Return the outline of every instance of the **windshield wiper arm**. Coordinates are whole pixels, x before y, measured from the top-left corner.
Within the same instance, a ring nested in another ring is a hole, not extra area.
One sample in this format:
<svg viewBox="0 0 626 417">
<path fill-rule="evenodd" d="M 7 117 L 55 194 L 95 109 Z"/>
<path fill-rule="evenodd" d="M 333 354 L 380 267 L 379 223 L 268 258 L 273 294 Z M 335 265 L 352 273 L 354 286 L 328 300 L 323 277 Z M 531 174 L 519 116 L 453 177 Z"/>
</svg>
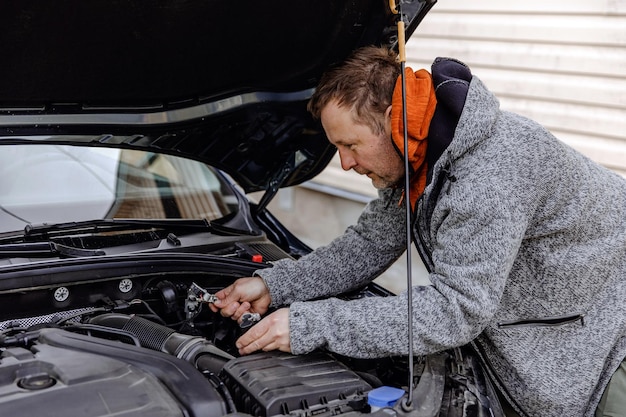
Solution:
<svg viewBox="0 0 626 417">
<path fill-rule="evenodd" d="M 61 235 L 69 232 L 73 233 L 88 232 L 99 232 L 121 230 L 144 229 L 184 230 L 185 229 L 206 231 L 220 235 L 249 235 L 254 233 L 247 230 L 239 230 L 211 222 L 205 219 L 164 219 L 160 220 L 144 219 L 96 219 L 94 220 L 49 224 L 34 225 L 30 224 L 25 227 L 24 232 L 24 238 L 43 237 L 48 237 L 51 235 Z"/>
<path fill-rule="evenodd" d="M 99 249 L 94 250 L 90 249 L 74 248 L 69 246 L 51 242 L 37 242 L 33 243 L 24 243 L 4 244 L 0 245 L 0 258 L 25 257 L 30 257 L 37 258 L 54 256 L 67 257 L 75 257 L 98 256 L 106 255 L 104 251 Z"/>
</svg>

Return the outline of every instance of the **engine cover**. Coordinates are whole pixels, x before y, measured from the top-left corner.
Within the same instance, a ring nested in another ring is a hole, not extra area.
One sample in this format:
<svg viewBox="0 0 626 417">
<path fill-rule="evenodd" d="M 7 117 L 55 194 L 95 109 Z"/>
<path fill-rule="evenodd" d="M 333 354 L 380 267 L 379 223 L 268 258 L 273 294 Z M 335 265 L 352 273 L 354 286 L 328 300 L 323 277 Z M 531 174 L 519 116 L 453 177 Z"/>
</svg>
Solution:
<svg viewBox="0 0 626 417">
<path fill-rule="evenodd" d="M 320 406 L 331 406 L 335 400 L 357 399 L 365 392 L 373 388 L 351 370 L 327 354 L 318 352 L 303 356 L 295 356 L 274 352 L 255 354 L 230 360 L 225 366 L 221 376 L 225 384 L 236 398 L 238 410 L 259 417 L 267 417 L 281 414 L 286 415 L 295 410 L 308 410 L 314 408 L 320 412 Z"/>
<path fill-rule="evenodd" d="M 136 417 L 142 416 L 159 417 L 182 417 L 193 416 L 220 417 L 227 413 L 226 405 L 212 384 L 192 365 L 168 354 L 122 343 L 73 333 L 58 329 L 42 329 L 36 342 L 28 349 L 21 347 L 8 347 L 0 354 L 0 409 L 3 416 L 19 417 L 23 416 L 54 415 L 69 417 L 97 416 Z"/>
<path fill-rule="evenodd" d="M 32 352 L 22 348 L 11 348 L 3 352 L 0 363 L 0 393 L 2 414 L 9 416 L 25 416 L 62 415 L 66 417 L 99 416 L 133 416 L 137 415 L 170 416 L 185 416 L 176 400 L 153 375 L 135 366 L 103 356 L 73 351 L 46 345 L 40 345 Z"/>
</svg>

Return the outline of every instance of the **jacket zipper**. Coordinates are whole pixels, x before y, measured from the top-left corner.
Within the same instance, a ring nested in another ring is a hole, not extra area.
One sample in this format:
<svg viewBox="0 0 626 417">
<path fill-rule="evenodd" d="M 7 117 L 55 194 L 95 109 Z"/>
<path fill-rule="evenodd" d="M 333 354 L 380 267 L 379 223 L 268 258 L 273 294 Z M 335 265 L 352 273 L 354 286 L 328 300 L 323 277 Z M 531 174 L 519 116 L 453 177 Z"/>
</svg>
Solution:
<svg viewBox="0 0 626 417">
<path fill-rule="evenodd" d="M 427 197 L 425 192 L 419 197 L 415 210 L 415 218 L 412 230 L 412 237 L 421 258 L 428 272 L 433 270 L 432 254 L 425 241 L 424 232 L 428 232 L 430 228 L 423 224 L 431 219 L 428 217 L 434 209 L 431 205 L 435 205 L 446 181 L 452 182 L 456 181 L 456 177 L 451 175 L 451 164 L 449 161 L 430 181 L 435 181 Z"/>
<path fill-rule="evenodd" d="M 497 327 L 501 329 L 516 327 L 544 327 L 559 326 L 580 321 L 581 326 L 585 326 L 584 319 L 585 315 L 582 313 L 575 313 L 567 315 L 548 317 L 523 319 L 508 321 L 502 321 L 497 323 Z"/>
<path fill-rule="evenodd" d="M 430 252 L 426 248 L 425 242 L 422 233 L 422 229 L 420 226 L 420 221 L 422 213 L 424 200 L 424 194 L 421 195 L 416 205 L 415 215 L 415 219 L 411 229 L 413 233 L 413 241 L 416 247 L 418 253 L 424 265 L 429 273 L 432 271 L 432 260 L 430 256 Z"/>
<path fill-rule="evenodd" d="M 487 358 L 487 356 L 479 342 L 475 339 L 469 343 L 474 349 L 483 365 L 486 371 L 488 376 L 495 387 L 504 398 L 521 417 L 525 417 L 526 415 L 516 400 L 514 400 L 504 386 L 501 380 L 495 372 L 490 362 Z M 496 395 L 495 401 L 500 402 Z"/>
</svg>

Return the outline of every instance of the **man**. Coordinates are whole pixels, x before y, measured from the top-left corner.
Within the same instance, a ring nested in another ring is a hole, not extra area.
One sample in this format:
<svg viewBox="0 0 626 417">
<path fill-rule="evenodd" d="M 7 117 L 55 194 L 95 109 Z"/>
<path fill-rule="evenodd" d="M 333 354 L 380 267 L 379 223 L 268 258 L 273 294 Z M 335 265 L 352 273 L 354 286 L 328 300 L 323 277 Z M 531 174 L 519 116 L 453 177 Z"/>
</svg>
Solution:
<svg viewBox="0 0 626 417">
<path fill-rule="evenodd" d="M 451 59 L 436 59 L 431 72 L 407 70 L 407 106 L 411 184 L 409 196 L 414 212 L 414 241 L 430 273 L 431 286 L 413 288 L 413 346 L 415 355 L 425 355 L 472 342 L 502 395 L 519 414 L 533 416 L 592 416 L 602 399 L 597 415 L 626 415 L 624 387 L 626 339 L 626 180 L 593 162 L 562 143 L 535 122 L 499 109 L 498 101 L 464 65 Z M 408 354 L 406 295 L 346 301 L 328 297 L 360 286 L 375 278 L 403 253 L 406 245 L 403 197 L 402 125 L 399 85 L 400 66 L 393 51 L 369 46 L 356 52 L 349 60 L 325 74 L 308 107 L 321 122 L 330 142 L 337 147 L 343 168 L 369 176 L 380 195 L 365 208 L 357 223 L 329 244 L 296 261 L 278 261 L 273 268 L 260 270 L 217 293 L 221 314 L 238 320 L 246 310 L 265 314 L 270 307 L 281 307 L 264 318 L 236 342 L 241 354 L 274 349 L 300 354 L 322 347 L 351 357 L 377 357 Z"/>
</svg>

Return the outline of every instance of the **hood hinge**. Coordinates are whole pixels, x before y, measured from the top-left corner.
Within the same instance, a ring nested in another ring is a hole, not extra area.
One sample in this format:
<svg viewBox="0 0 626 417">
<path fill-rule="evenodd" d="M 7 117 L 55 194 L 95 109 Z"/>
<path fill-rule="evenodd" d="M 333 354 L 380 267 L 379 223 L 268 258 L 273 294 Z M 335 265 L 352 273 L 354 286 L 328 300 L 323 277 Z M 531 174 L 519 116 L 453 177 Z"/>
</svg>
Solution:
<svg viewBox="0 0 626 417">
<path fill-rule="evenodd" d="M 290 155 L 284 163 L 276 175 L 270 179 L 266 192 L 263 195 L 258 205 L 257 210 L 260 211 L 264 210 L 274 197 L 282 186 L 290 177 L 293 172 L 305 162 L 309 159 L 307 157 L 302 151 L 298 150 Z"/>
</svg>

